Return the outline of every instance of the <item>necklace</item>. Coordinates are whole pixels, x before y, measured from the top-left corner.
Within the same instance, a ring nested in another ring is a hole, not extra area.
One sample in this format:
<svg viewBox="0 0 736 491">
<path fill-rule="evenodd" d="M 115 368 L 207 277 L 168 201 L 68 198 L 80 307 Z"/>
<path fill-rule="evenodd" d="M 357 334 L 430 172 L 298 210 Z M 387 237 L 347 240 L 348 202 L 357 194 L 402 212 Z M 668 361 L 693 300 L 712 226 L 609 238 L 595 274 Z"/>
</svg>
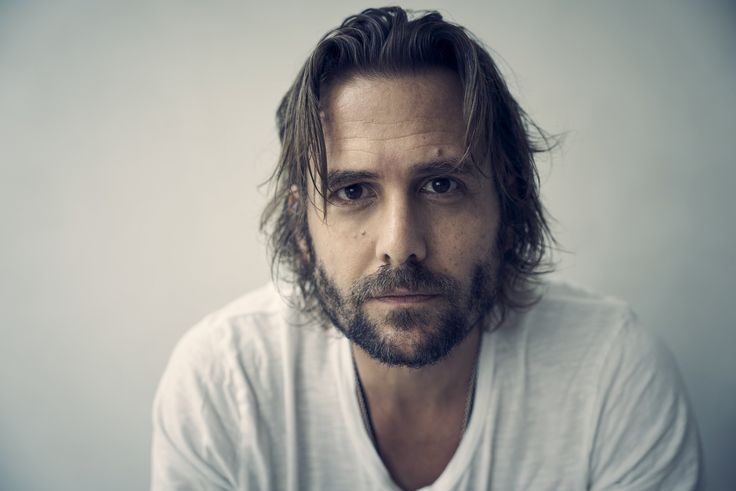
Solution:
<svg viewBox="0 0 736 491">
<path fill-rule="evenodd" d="M 363 385 L 358 371 L 354 354 L 351 347 L 351 356 L 354 373 L 356 381 L 356 395 L 364 425 L 374 447 L 377 445 L 375 433 L 367 404 Z M 463 421 L 460 434 L 464 434 L 470 420 L 477 382 L 480 349 L 482 338 L 480 338 L 478 342 L 473 369 L 469 378 L 467 392 Z"/>
</svg>

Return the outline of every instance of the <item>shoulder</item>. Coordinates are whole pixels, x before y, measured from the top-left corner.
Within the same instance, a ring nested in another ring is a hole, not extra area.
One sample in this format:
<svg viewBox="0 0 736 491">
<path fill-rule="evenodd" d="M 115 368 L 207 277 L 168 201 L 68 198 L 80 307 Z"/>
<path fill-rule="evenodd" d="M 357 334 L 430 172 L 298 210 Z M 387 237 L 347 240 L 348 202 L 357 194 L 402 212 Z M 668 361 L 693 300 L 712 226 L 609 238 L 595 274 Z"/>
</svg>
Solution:
<svg viewBox="0 0 736 491">
<path fill-rule="evenodd" d="M 208 336 L 215 339 L 227 339 L 237 331 L 242 331 L 246 336 L 251 331 L 262 330 L 264 325 L 282 324 L 281 320 L 286 320 L 291 314 L 288 303 L 278 290 L 271 282 L 239 297 L 203 318 L 182 338 L 182 342 L 186 342 L 187 337 Z"/>
<path fill-rule="evenodd" d="M 249 292 L 233 300 L 215 312 L 207 316 L 205 319 L 214 320 L 225 320 L 235 317 L 283 312 L 287 305 L 282 295 L 277 286 L 270 282 L 256 289 Z M 283 292 L 283 295 L 288 295 L 288 292 Z"/>
<path fill-rule="evenodd" d="M 525 404 L 534 421 L 547 420 L 552 435 L 569 447 L 574 434 L 588 458 L 590 489 L 695 489 L 699 478 L 699 439 L 676 363 L 662 341 L 641 325 L 631 308 L 624 302 L 566 282 L 548 281 L 541 285 L 539 301 L 529 309 L 509 315 L 509 321 L 494 333 L 502 384 L 510 384 L 510 391 L 525 386 L 520 395 L 528 398 Z M 564 428 L 564 437 L 556 432 Z"/>
<path fill-rule="evenodd" d="M 267 285 L 237 299 L 204 318 L 185 333 L 175 346 L 160 381 L 153 404 L 152 489 L 172 489 L 175 483 L 199 483 L 201 488 L 209 488 L 214 483 L 223 488 L 234 488 L 239 476 L 238 468 L 250 438 L 258 434 L 258 412 L 264 401 L 258 401 L 259 394 L 270 394 L 280 381 L 274 368 L 283 341 L 299 336 L 298 329 L 291 329 L 292 336 L 287 335 L 291 311 L 273 286 Z"/>
<path fill-rule="evenodd" d="M 548 280 L 541 285 L 539 290 L 540 296 L 539 302 L 532 307 L 530 314 L 547 318 L 553 318 L 566 324 L 579 324 L 583 322 L 592 322 L 598 324 L 617 323 L 631 319 L 634 315 L 627 303 L 614 297 L 603 295 L 579 285 L 570 282 L 555 280 Z"/>
<path fill-rule="evenodd" d="M 515 350 L 531 351 L 537 360 L 544 360 L 552 364 L 574 360 L 591 362 L 595 365 L 624 330 L 638 329 L 636 315 L 626 303 L 613 297 L 601 295 L 583 287 L 566 282 L 549 280 L 539 286 L 537 302 L 527 309 L 511 313 L 498 332 L 499 342 L 507 344 Z"/>
<path fill-rule="evenodd" d="M 542 285 L 539 301 L 527 310 L 514 313 L 495 335 L 495 350 L 499 353 L 498 362 L 506 371 L 514 372 L 521 363 L 533 381 L 543 387 L 554 387 L 562 391 L 574 386 L 580 400 L 586 400 L 590 410 L 597 414 L 601 408 L 615 398 L 630 397 L 640 383 L 650 380 L 649 388 L 682 392 L 682 386 L 674 359 L 662 341 L 642 325 L 632 309 L 624 302 L 569 283 L 550 281 Z M 652 404 L 657 404 L 658 396 L 653 390 L 645 395 L 652 398 Z M 542 391 L 546 398 L 549 391 Z"/>
<path fill-rule="evenodd" d="M 270 368 L 279 357 L 284 341 L 300 336 L 299 330 L 290 325 L 291 310 L 273 285 L 266 285 L 238 298 L 205 317 L 184 333 L 173 349 L 159 384 L 155 404 L 160 409 L 171 409 L 163 413 L 174 414 L 181 413 L 181 408 L 188 405 L 198 405 L 204 400 L 209 401 L 213 412 L 230 411 L 234 414 L 240 414 L 242 408 L 252 404 L 253 389 L 271 384 L 273 372 Z"/>
<path fill-rule="evenodd" d="M 241 296 L 203 318 L 183 334 L 173 350 L 170 364 L 185 363 L 191 368 L 196 368 L 201 370 L 222 369 L 224 361 L 228 358 L 242 356 L 244 351 L 252 351 L 255 355 L 261 349 L 271 346 L 274 340 L 279 338 L 280 331 L 287 327 L 291 313 L 287 303 L 273 284 L 268 284 Z"/>
<path fill-rule="evenodd" d="M 222 396 L 223 400 L 232 400 L 233 396 L 238 396 L 237 405 L 248 405 L 248 400 L 257 395 L 273 394 L 271 388 L 284 383 L 285 367 L 291 367 L 298 363 L 310 365 L 301 368 L 313 368 L 323 357 L 303 356 L 324 350 L 325 340 L 339 337 L 333 333 L 307 318 L 287 300 L 290 293 L 288 289 L 279 290 L 277 286 L 268 284 L 234 300 L 218 310 L 206 316 L 183 335 L 174 348 L 160 384 L 159 393 L 169 394 L 186 386 L 201 393 L 207 392 Z M 223 379 L 231 385 L 228 394 L 223 394 Z"/>
<path fill-rule="evenodd" d="M 249 343 L 247 338 L 257 338 L 256 331 L 270 332 L 270 330 L 259 326 L 278 324 L 278 319 L 282 318 L 285 308 L 274 287 L 269 284 L 240 297 L 218 310 L 206 316 L 185 332 L 174 347 L 159 387 L 159 393 L 173 383 L 179 387 L 188 386 L 192 389 L 204 390 L 208 385 L 212 384 L 227 371 L 231 358 L 238 355 Z"/>
<path fill-rule="evenodd" d="M 531 328 L 569 345 L 581 345 L 594 356 L 597 365 L 602 369 L 616 361 L 629 364 L 632 369 L 636 362 L 645 364 L 650 367 L 668 368 L 664 372 L 671 372 L 674 367 L 674 360 L 662 341 L 643 325 L 636 314 L 626 302 L 611 296 L 603 295 L 573 283 L 557 281 L 548 281 L 543 288 L 543 294 L 538 304 L 530 313 Z"/>
<path fill-rule="evenodd" d="M 626 303 L 612 297 L 600 295 L 570 283 L 548 282 L 543 287 L 543 294 L 537 305 L 521 316 L 522 336 L 535 348 L 538 359 L 545 360 L 544 372 L 573 379 L 588 409 L 584 413 L 589 424 L 591 480 L 593 490 L 621 486 L 625 489 L 692 489 L 697 486 L 699 459 L 699 441 L 684 387 L 674 358 L 661 340 L 641 325 L 636 315 Z"/>
</svg>

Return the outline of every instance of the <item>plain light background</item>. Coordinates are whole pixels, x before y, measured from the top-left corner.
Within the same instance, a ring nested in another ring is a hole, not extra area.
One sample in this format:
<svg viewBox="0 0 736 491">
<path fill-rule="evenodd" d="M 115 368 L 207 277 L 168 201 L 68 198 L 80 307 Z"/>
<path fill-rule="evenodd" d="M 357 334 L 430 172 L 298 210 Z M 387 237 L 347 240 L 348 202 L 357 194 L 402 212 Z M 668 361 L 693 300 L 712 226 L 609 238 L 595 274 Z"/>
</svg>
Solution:
<svg viewBox="0 0 736 491">
<path fill-rule="evenodd" d="M 149 485 L 150 402 L 172 347 L 183 332 L 205 314 L 268 279 L 267 255 L 256 225 L 266 191 L 257 187 L 271 171 L 278 149 L 272 113 L 316 39 L 345 17 L 371 5 L 350 1 L 322 0 L 303 5 L 272 2 L 165 0 L 111 2 L 89 0 L 0 2 L 0 472 L 0 490 L 140 490 Z M 565 249 L 557 275 L 629 301 L 647 326 L 665 339 L 679 361 L 701 429 L 711 490 L 736 487 L 736 368 L 735 223 L 736 136 L 736 10 L 730 2 L 642 1 L 489 1 L 403 3 L 412 8 L 439 8 L 447 17 L 468 27 L 495 51 L 514 92 L 531 115 L 551 133 L 569 132 L 563 149 L 540 163 L 544 198 L 556 221 L 554 228 Z"/>
</svg>

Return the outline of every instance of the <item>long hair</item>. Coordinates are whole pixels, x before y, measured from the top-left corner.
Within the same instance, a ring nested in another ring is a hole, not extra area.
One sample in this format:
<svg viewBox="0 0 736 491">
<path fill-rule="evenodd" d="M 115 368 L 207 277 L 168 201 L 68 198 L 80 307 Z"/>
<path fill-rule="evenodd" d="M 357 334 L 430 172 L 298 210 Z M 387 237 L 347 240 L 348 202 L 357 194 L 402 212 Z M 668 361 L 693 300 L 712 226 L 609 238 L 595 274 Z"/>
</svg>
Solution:
<svg viewBox="0 0 736 491">
<path fill-rule="evenodd" d="M 501 321 L 509 308 L 523 308 L 535 302 L 534 288 L 539 275 L 551 268 L 548 258 L 549 248 L 554 242 L 539 194 L 539 179 L 534 160 L 535 154 L 549 150 L 551 140 L 526 114 L 511 95 L 491 56 L 473 36 L 462 27 L 446 21 L 436 11 L 426 12 L 412 18 L 399 6 L 367 10 L 344 20 L 340 26 L 326 34 L 315 47 L 282 100 L 275 116 L 282 150 L 276 168 L 270 179 L 274 192 L 261 217 L 261 229 L 268 237 L 274 277 L 294 283 L 299 288 L 293 300 L 304 312 L 320 314 L 313 280 L 314 260 L 307 224 L 308 188 L 325 197 L 327 168 L 325 144 L 320 113 L 320 96 L 330 85 L 352 76 L 415 73 L 434 68 L 449 69 L 457 75 L 462 86 L 466 154 L 484 175 L 490 175 L 494 181 L 500 204 L 500 225 L 495 249 L 499 257 L 496 289 L 498 313 Z"/>
</svg>

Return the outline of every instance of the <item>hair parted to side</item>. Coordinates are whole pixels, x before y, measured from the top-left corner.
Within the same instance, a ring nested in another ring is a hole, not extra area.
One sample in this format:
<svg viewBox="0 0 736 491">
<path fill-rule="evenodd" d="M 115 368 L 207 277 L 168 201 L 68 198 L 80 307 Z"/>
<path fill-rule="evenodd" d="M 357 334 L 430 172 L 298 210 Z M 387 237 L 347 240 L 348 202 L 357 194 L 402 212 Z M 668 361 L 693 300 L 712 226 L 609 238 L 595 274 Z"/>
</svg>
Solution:
<svg viewBox="0 0 736 491">
<path fill-rule="evenodd" d="M 504 318 L 508 310 L 527 307 L 536 301 L 533 291 L 539 275 L 550 270 L 549 249 L 554 243 L 539 193 L 539 180 L 534 159 L 535 155 L 552 149 L 551 140 L 526 114 L 512 96 L 490 55 L 472 35 L 462 27 L 446 21 L 436 12 L 408 13 L 399 6 L 365 10 L 345 19 L 341 25 L 324 36 L 310 55 L 282 100 L 276 115 L 281 151 L 277 166 L 270 179 L 274 192 L 261 217 L 261 229 L 268 237 L 274 277 L 294 283 L 298 287 L 297 307 L 308 313 L 320 315 L 313 278 L 315 260 L 307 227 L 310 186 L 319 196 L 326 196 L 327 161 L 320 111 L 320 94 L 331 84 L 352 76 L 388 76 L 439 68 L 447 69 L 456 73 L 463 88 L 463 111 L 465 122 L 466 155 L 480 171 L 493 178 L 499 198 L 501 223 L 495 251 L 500 255 L 496 295 L 499 321 Z"/>
</svg>

